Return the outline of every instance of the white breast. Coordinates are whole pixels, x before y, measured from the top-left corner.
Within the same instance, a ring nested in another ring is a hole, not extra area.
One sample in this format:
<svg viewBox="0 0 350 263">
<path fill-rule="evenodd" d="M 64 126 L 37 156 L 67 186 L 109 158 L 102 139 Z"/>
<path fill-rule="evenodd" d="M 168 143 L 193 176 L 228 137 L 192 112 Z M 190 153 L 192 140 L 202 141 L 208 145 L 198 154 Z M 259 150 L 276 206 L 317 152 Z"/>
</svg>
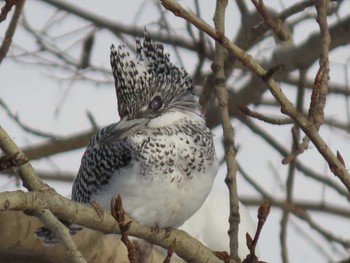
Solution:
<svg viewBox="0 0 350 263">
<path fill-rule="evenodd" d="M 211 135 L 209 138 L 210 142 L 207 144 L 202 141 L 198 141 L 197 137 L 188 126 L 184 127 L 185 131 L 181 129 L 181 122 L 191 119 L 197 126 L 195 127 L 199 133 L 203 132 L 210 133 L 205 126 L 203 118 L 195 113 L 173 112 L 164 114 L 148 122 L 147 132 L 141 132 L 134 135 L 129 139 L 134 146 L 137 157 L 133 160 L 132 165 L 114 173 L 106 189 L 95 196 L 96 200 L 105 208 L 109 208 L 111 198 L 121 194 L 124 209 L 130 216 L 143 225 L 163 227 L 177 227 L 181 225 L 199 209 L 204 202 L 212 187 L 218 168 L 218 162 L 213 150 L 207 151 L 212 145 Z M 162 127 L 177 128 L 177 132 L 167 133 L 162 133 L 157 129 Z M 176 127 L 172 125 L 176 122 Z"/>
</svg>

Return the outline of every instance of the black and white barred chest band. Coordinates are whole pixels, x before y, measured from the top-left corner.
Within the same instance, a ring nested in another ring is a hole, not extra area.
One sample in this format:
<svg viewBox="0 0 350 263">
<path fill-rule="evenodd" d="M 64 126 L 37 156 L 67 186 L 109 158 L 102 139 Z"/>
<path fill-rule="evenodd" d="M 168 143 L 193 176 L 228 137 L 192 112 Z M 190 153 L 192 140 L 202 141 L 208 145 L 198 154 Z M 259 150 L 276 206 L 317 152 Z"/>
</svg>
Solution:
<svg viewBox="0 0 350 263">
<path fill-rule="evenodd" d="M 134 166 L 138 166 L 138 173 L 140 180 L 161 181 L 177 184 L 181 189 L 181 185 L 192 179 L 194 175 L 201 176 L 200 174 L 205 174 L 208 166 L 212 166 L 216 160 L 212 139 L 212 135 L 209 129 L 205 125 L 203 121 L 195 122 L 187 119 L 182 123 L 178 123 L 172 127 L 166 127 L 153 129 L 145 128 L 129 135 L 121 140 L 117 140 L 106 144 L 99 144 L 99 141 L 105 137 L 109 132 L 115 128 L 115 124 L 108 126 L 95 135 L 83 156 L 81 165 L 78 176 L 74 182 L 72 194 L 72 199 L 79 202 L 89 202 L 93 196 L 105 190 L 112 179 L 111 176 L 118 176 L 127 177 L 127 170 L 131 171 L 130 167 Z"/>
</svg>

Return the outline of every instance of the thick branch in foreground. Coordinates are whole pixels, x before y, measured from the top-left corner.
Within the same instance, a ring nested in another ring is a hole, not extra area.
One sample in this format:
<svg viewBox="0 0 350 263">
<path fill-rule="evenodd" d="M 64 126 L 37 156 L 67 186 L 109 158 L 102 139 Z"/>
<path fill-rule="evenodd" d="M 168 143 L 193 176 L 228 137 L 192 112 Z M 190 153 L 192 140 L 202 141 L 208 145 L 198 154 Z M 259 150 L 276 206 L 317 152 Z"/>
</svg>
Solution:
<svg viewBox="0 0 350 263">
<path fill-rule="evenodd" d="M 98 230 L 104 233 L 120 233 L 117 223 L 110 213 L 106 211 L 101 215 L 91 205 L 78 203 L 65 198 L 56 193 L 49 190 L 44 190 L 39 192 L 29 192 L 17 191 L 0 193 L 0 212 L 12 210 L 19 211 L 26 211 L 27 213 L 45 208 L 49 209 L 54 215 L 63 220 L 81 225 L 93 229 Z M 183 231 L 174 229 L 169 233 L 164 229 L 160 229 L 158 233 L 154 233 L 151 228 L 142 226 L 133 220 L 127 232 L 129 236 L 134 236 L 145 240 L 153 244 L 167 248 L 171 245 L 174 239 L 178 240 L 177 244 L 174 250 L 175 253 L 188 262 L 210 262 L 217 263 L 221 262 L 210 250 L 197 240 L 193 238 Z M 125 215 L 125 221 L 131 221 L 131 219 Z"/>
<path fill-rule="evenodd" d="M 32 216 L 25 215 L 23 212 L 15 211 L 0 212 L 0 230 L 1 236 L 7 238 L 0 238 L 0 254 L 1 262 L 22 263 L 46 263 L 71 262 L 63 246 L 59 244 L 48 246 L 43 245 L 39 239 L 35 238 L 34 233 L 42 225 L 38 219 Z M 73 240 L 86 261 L 90 263 L 99 263 L 103 262 L 114 263 L 129 263 L 127 256 L 127 251 L 124 244 L 120 241 L 120 237 L 116 235 L 106 235 L 100 232 L 85 228 L 73 236 Z M 153 247 L 147 246 L 145 250 L 141 245 L 146 242 L 141 243 L 142 240 L 138 240 L 137 243 L 143 257 L 144 262 L 148 262 L 161 263 L 166 255 Z M 179 258 L 173 257 L 171 263 L 185 263 Z"/>
<path fill-rule="evenodd" d="M 51 212 L 58 218 L 67 222 L 74 223 L 106 233 L 120 233 L 119 229 L 113 217 L 107 212 L 100 214 L 90 205 L 83 204 L 74 202 L 59 195 L 52 189 L 44 185 L 34 171 L 29 162 L 21 162 L 18 168 L 23 182 L 32 192 L 17 191 L 0 193 L 0 212 L 10 210 L 25 211 L 34 214 L 38 214 L 38 211 L 47 210 L 51 215 Z M 192 262 L 203 262 L 207 260 L 211 262 L 220 262 L 210 250 L 184 232 L 179 230 L 175 230 L 169 233 L 165 230 L 160 230 L 156 236 L 149 228 L 140 226 L 134 221 L 128 230 L 128 235 L 135 236 L 144 239 L 150 243 L 168 248 L 174 239 L 181 240 L 175 250 L 178 255 L 187 261 Z M 5 130 L 0 126 L 0 147 L 10 158 L 14 158 L 26 159 L 26 157 L 7 134 Z M 79 262 L 80 255 L 77 251 L 77 249 L 69 246 L 76 251 L 74 258 L 75 262 Z M 50 221 L 48 216 L 43 215 L 45 219 Z M 132 219 L 126 218 L 127 222 Z M 66 247 L 70 244 L 65 243 Z"/>
<path fill-rule="evenodd" d="M 69 231 L 49 210 L 45 209 L 41 209 L 41 211 L 35 213 L 38 218 L 50 229 L 52 230 L 56 237 L 58 237 L 65 249 L 66 253 L 65 253 L 68 257 L 69 262 L 76 263 L 87 263 L 87 262 L 83 257 L 81 253 L 78 249 L 75 243 L 72 239 Z"/>
<path fill-rule="evenodd" d="M 57 195 L 55 191 L 46 186 L 40 179 L 29 162 L 27 158 L 21 150 L 17 146 L 3 128 L 0 125 L 0 147 L 7 156 L 12 159 L 14 164 L 18 163 L 17 168 L 18 171 L 24 186 L 31 191 L 41 191 L 45 189 L 49 189 L 45 192 L 49 192 L 53 195 Z M 58 236 L 60 240 L 64 245 L 69 256 L 71 262 L 78 263 L 82 263 L 86 262 L 72 240 L 68 232 L 63 230 L 63 225 L 60 221 L 55 218 L 51 211 L 46 209 L 46 206 L 37 208 L 29 209 L 29 211 L 38 216 L 53 233 Z M 8 203 L 9 205 L 9 200 L 7 200 L 6 204 L 5 209 Z M 45 205 L 45 202 L 40 203 Z"/>
<path fill-rule="evenodd" d="M 2 127 L 0 124 L 0 149 L 6 154 L 8 158 L 12 159 L 12 163 L 18 163 L 17 169 L 23 183 L 26 188 L 30 190 L 38 190 L 46 188 L 45 184 L 39 179 L 30 163 L 29 163 L 27 158 L 22 151 L 21 151 Z"/>
</svg>

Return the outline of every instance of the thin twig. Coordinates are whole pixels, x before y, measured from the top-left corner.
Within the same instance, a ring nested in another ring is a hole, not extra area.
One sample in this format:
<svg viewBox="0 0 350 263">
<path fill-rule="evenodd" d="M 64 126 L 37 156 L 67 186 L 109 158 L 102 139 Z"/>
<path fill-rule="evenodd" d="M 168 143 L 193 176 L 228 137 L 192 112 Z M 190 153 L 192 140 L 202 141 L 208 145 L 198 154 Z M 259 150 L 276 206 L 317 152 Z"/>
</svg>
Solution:
<svg viewBox="0 0 350 263">
<path fill-rule="evenodd" d="M 292 153 L 288 155 L 284 158 L 283 157 L 282 163 L 285 164 L 292 163 L 290 162 L 294 161 L 297 156 L 298 155 L 302 153 L 308 148 L 310 141 L 309 137 L 305 136 L 304 136 L 301 143 L 300 143 L 294 148 Z M 292 142 L 295 143 L 295 142 L 296 141 Z"/>
<path fill-rule="evenodd" d="M 36 168 L 36 173 L 39 177 L 40 179 L 45 180 L 56 180 L 54 181 L 73 183 L 74 177 L 77 175 L 73 172 L 69 173 L 70 172 L 63 172 L 59 171 L 53 172 L 54 171 L 37 170 Z M 0 176 L 10 176 L 17 177 L 17 173 L 15 173 L 12 169 L 10 170 L 1 171 Z M 0 160 L 5 157 L 5 158 L 9 158 L 6 155 L 1 157 L 0 156 Z M 9 166 L 13 167 L 14 166 L 12 163 L 12 159 L 10 159 L 11 164 Z"/>
<path fill-rule="evenodd" d="M 174 250 L 176 246 L 176 239 L 174 239 L 171 245 L 171 247 L 170 245 L 167 251 L 167 255 L 163 262 L 164 263 L 170 263 L 171 261 L 172 256 L 174 252 Z"/>
<path fill-rule="evenodd" d="M 318 94 L 317 102 L 315 106 L 315 114 L 313 118 L 316 129 L 318 130 L 324 121 L 324 110 L 326 103 L 326 98 L 328 91 L 329 66 L 329 51 L 330 47 L 331 39 L 328 26 L 327 17 L 328 12 L 329 0 L 319 0 L 321 1 L 316 1 L 315 5 L 317 12 L 317 21 L 319 25 L 320 29 L 321 37 L 322 40 L 321 45 L 321 56 L 319 61 L 320 67 L 317 77 L 319 76 L 320 80 L 320 84 L 317 88 Z M 315 81 L 315 87 L 316 85 L 316 79 Z"/>
<path fill-rule="evenodd" d="M 59 140 L 52 140 L 46 141 L 42 143 L 30 146 L 23 148 L 23 152 L 25 153 L 29 160 L 35 160 L 43 158 L 57 154 L 81 148 L 86 146 L 91 138 L 95 134 L 96 130 L 88 130 L 90 131 L 85 131 L 65 137 Z"/>
<path fill-rule="evenodd" d="M 297 169 L 304 175 L 313 179 L 329 187 L 334 190 L 340 195 L 344 197 L 350 202 L 350 196 L 348 192 L 344 187 L 327 176 L 321 175 L 310 168 L 301 163 L 302 162 L 297 161 L 296 164 Z M 278 152 L 283 156 L 286 156 L 288 153 L 288 151 L 270 135 L 253 122 L 245 118 L 240 118 L 241 121 L 254 133 L 258 135 L 263 139 L 270 145 Z"/>
<path fill-rule="evenodd" d="M 268 192 L 269 191 L 264 190 L 256 181 L 252 179 L 244 169 L 238 164 L 237 163 L 238 169 L 238 170 L 242 176 L 257 192 L 266 200 L 271 200 L 273 199 Z"/>
<path fill-rule="evenodd" d="M 293 124 L 293 120 L 289 118 L 279 119 L 273 118 L 260 113 L 255 111 L 250 110 L 248 107 L 241 105 L 242 106 L 237 106 L 239 110 L 243 112 L 245 114 L 253 118 L 255 118 L 270 124 L 277 125 L 284 125 Z"/>
<path fill-rule="evenodd" d="M 300 129 L 299 127 L 295 125 L 292 129 L 292 135 L 293 141 L 291 153 L 285 157 L 282 161 L 283 164 L 286 164 L 294 162 L 295 158 L 300 154 L 304 152 L 308 147 L 310 141 L 308 137 L 306 135 L 303 139 L 302 143 L 299 143 L 300 137 Z M 297 93 L 297 101 L 296 103 L 298 111 L 301 112 L 303 111 L 304 100 L 305 90 L 305 85 L 307 74 L 307 69 L 300 69 L 299 72 L 298 90 Z"/>
<path fill-rule="evenodd" d="M 330 228 L 320 226 L 318 222 L 312 219 L 308 212 L 304 211 L 300 209 L 295 209 L 294 211 L 294 206 L 292 213 L 300 219 L 301 219 L 307 222 L 311 228 L 318 232 L 321 236 L 323 236 L 325 240 L 335 242 L 341 245 L 345 248 L 349 249 L 350 247 L 350 240 L 347 239 L 340 235 L 338 236 L 333 233 L 328 229 Z"/>
<path fill-rule="evenodd" d="M 350 240 L 342 237 L 341 236 L 337 236 L 327 229 L 321 226 L 314 220 L 312 218 L 309 213 L 305 210 L 292 204 L 288 203 L 283 203 L 282 210 L 286 210 L 307 223 L 310 227 L 316 231 L 328 241 L 330 240 L 340 244 L 345 248 L 350 248 Z M 261 193 L 264 199 L 272 203 L 273 197 L 265 190 L 256 183 L 254 179 L 246 173 L 240 168 L 240 172 L 247 181 L 260 193 Z"/>
<path fill-rule="evenodd" d="M 11 0 L 12 1 L 7 1 L 6 5 L 4 6 L 13 6 L 10 4 L 14 4 L 17 1 L 18 1 L 16 7 L 15 6 L 15 11 L 10 22 L 5 34 L 3 41 L 0 47 L 0 64 L 6 56 L 7 53 L 11 45 L 12 41 L 12 39 L 16 30 L 19 19 L 21 15 L 25 0 Z M 4 15 L 6 19 L 6 15 L 9 10 L 6 13 L 6 10 L 2 10 L 1 16 Z"/>
<path fill-rule="evenodd" d="M 350 96 L 350 92 L 348 88 L 348 85 L 344 84 L 336 83 L 332 82 L 334 83 L 328 83 L 328 88 L 329 94 L 338 95 L 342 97 L 343 96 L 349 97 Z M 299 79 L 299 77 L 297 76 L 293 76 L 290 74 L 289 74 L 282 79 L 279 79 L 278 80 L 283 82 L 294 86 L 298 85 Z M 305 80 L 305 88 L 308 89 L 312 89 L 314 85 L 315 81 L 315 79 L 309 79 Z"/>
<path fill-rule="evenodd" d="M 324 62 L 323 64 L 321 64 L 317 73 L 315 79 L 311 96 L 309 111 L 308 118 L 309 121 L 315 123 L 316 126 L 317 117 L 322 119 L 318 121 L 319 125 L 323 122 L 323 115 L 318 117 L 318 104 L 320 103 L 321 95 L 321 90 L 326 74 L 327 66 Z"/>
<path fill-rule="evenodd" d="M 276 73 L 283 71 L 287 68 L 286 67 L 284 64 L 277 64 L 279 65 L 275 65 L 267 70 L 267 72 L 262 76 L 262 80 L 266 82 L 267 81 L 273 77 Z"/>
<path fill-rule="evenodd" d="M 296 156 L 307 148 L 308 142 L 305 147 L 299 145 L 300 132 L 300 128 L 296 125 L 291 129 L 293 139 L 291 149 L 291 154 L 292 158 L 289 163 L 287 180 L 286 183 L 286 203 L 293 204 L 293 197 L 294 181 L 296 169 Z M 283 211 L 280 223 L 281 224 L 280 235 L 281 255 L 283 263 L 289 263 L 287 244 L 287 236 L 289 216 L 289 211 Z M 297 108 L 300 112 L 303 110 L 303 106 L 305 90 L 305 83 L 307 70 L 303 69 L 299 71 L 300 73 L 300 80 L 298 84 L 298 89 L 296 102 Z M 284 157 L 282 164 L 286 159 Z"/>
<path fill-rule="evenodd" d="M 282 214 L 281 220 L 280 223 L 281 226 L 280 231 L 280 236 L 281 254 L 282 262 L 284 263 L 288 263 L 289 261 L 288 257 L 287 240 L 287 235 L 289 216 L 289 212 L 285 210 L 284 210 Z M 286 202 L 288 203 L 292 203 L 293 201 L 293 191 L 295 172 L 296 164 L 296 160 L 294 159 L 289 165 L 287 180 L 286 185 Z M 293 152 L 295 148 L 295 144 L 292 144 L 292 152 Z"/>
<path fill-rule="evenodd" d="M 130 262 L 131 263 L 137 263 L 139 258 L 139 253 L 136 248 L 134 243 L 129 240 L 127 232 L 129 229 L 132 222 L 133 221 L 130 221 L 126 222 L 125 217 L 125 213 L 122 205 L 122 201 L 119 193 L 117 198 L 112 198 L 111 203 L 111 213 L 117 222 L 120 229 L 121 235 L 121 239 L 127 248 L 128 252 L 128 258 Z"/>
<path fill-rule="evenodd" d="M 57 8 L 68 12 L 80 18 L 88 21 L 100 28 L 104 28 L 110 31 L 118 37 L 122 34 L 128 34 L 126 35 L 137 37 L 143 35 L 144 31 L 144 27 L 129 26 L 121 23 L 116 23 L 115 20 L 105 18 L 87 10 L 88 9 L 82 9 L 80 6 L 72 4 L 68 1 L 54 0 L 42 0 L 40 1 Z M 192 39 L 186 38 L 182 36 L 176 36 L 168 37 L 170 36 L 158 31 L 152 31 L 148 30 L 153 40 L 175 46 L 180 47 L 194 51 L 196 51 L 197 47 L 193 42 Z M 212 54 L 205 54 L 207 57 L 212 58 Z"/>
<path fill-rule="evenodd" d="M 80 69 L 84 69 L 90 66 L 90 62 L 92 54 L 92 50 L 94 45 L 95 39 L 95 34 L 97 30 L 96 28 L 93 28 L 85 37 L 82 44 L 82 50 L 80 56 L 79 70 Z"/>
<path fill-rule="evenodd" d="M 340 206 L 335 203 L 327 203 L 315 201 L 296 201 L 292 204 L 288 204 L 282 199 L 275 198 L 273 199 L 269 199 L 269 201 L 274 208 L 278 208 L 282 210 L 289 206 L 294 206 L 301 209 L 309 211 L 313 211 L 319 213 L 325 214 L 342 217 L 346 220 L 350 219 L 350 212 L 347 206 Z M 260 205 L 263 199 L 259 197 L 240 196 L 240 201 L 246 206 L 253 206 L 255 207 Z"/>
<path fill-rule="evenodd" d="M 41 131 L 37 129 L 30 127 L 24 123 L 19 119 L 19 116 L 13 113 L 5 102 L 0 98 L 0 105 L 5 111 L 10 118 L 20 127 L 25 131 L 34 135 L 39 136 L 44 138 L 55 139 L 59 139 L 59 136 L 46 132 Z"/>
<path fill-rule="evenodd" d="M 259 206 L 258 213 L 257 218 L 258 216 L 258 223 L 255 235 L 254 234 L 254 239 L 252 239 L 249 233 L 246 233 L 246 240 L 247 246 L 249 250 L 249 254 L 247 256 L 242 262 L 243 263 L 259 263 L 258 258 L 256 255 L 256 249 L 259 238 L 263 227 L 265 223 L 270 212 L 271 205 L 270 202 L 265 201 Z"/>
<path fill-rule="evenodd" d="M 0 23 L 6 19 L 8 13 L 12 8 L 12 7 L 18 3 L 18 0 L 5 0 L 6 3 L 5 4 L 1 9 L 0 18 Z"/>
<path fill-rule="evenodd" d="M 284 29 L 283 25 L 283 21 L 279 19 L 273 18 L 271 16 L 268 12 L 263 1 L 264 0 L 251 0 L 255 6 L 256 8 L 263 18 L 266 24 L 273 30 L 276 35 L 280 40 L 285 41 L 289 39 L 290 38 L 290 34 Z"/>
<path fill-rule="evenodd" d="M 284 20 L 289 17 L 295 14 L 299 13 L 309 7 L 313 6 L 318 0 L 306 0 L 302 1 L 299 1 L 294 3 L 290 6 L 283 10 L 277 17 L 282 20 Z"/>
</svg>

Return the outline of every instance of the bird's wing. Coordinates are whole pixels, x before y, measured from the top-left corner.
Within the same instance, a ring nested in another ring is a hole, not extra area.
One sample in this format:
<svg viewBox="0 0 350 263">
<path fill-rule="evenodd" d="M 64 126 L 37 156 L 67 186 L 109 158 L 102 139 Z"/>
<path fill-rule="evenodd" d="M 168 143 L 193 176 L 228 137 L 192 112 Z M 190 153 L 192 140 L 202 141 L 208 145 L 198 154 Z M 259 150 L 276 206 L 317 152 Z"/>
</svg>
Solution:
<svg viewBox="0 0 350 263">
<path fill-rule="evenodd" d="M 129 133 L 124 128 L 124 126 L 120 129 L 119 124 L 113 124 L 102 129 L 93 136 L 82 158 L 80 169 L 74 181 L 72 191 L 72 200 L 84 203 L 89 202 L 93 194 L 102 189 L 105 184 L 107 184 L 113 174 L 120 169 L 130 164 L 132 159 L 131 156 L 132 148 L 125 136 Z M 59 242 L 58 238 L 46 227 L 40 227 L 35 234 L 39 239 L 43 240 L 44 244 L 53 244 Z M 69 227 L 70 233 L 73 234 L 81 229 L 81 227 L 76 225 L 71 225 L 67 222 L 62 222 Z M 107 139 L 105 138 L 113 138 L 103 143 L 100 143 Z"/>
<path fill-rule="evenodd" d="M 122 168 L 130 165 L 132 158 L 132 146 L 129 140 L 124 136 L 118 136 L 118 134 L 126 134 L 118 129 L 119 123 L 117 124 L 113 124 L 102 129 L 93 136 L 81 160 L 81 165 L 72 187 L 72 200 L 84 203 L 91 201 L 91 196 L 97 192 L 102 190 L 104 186 L 108 183 L 112 175 Z"/>
</svg>

